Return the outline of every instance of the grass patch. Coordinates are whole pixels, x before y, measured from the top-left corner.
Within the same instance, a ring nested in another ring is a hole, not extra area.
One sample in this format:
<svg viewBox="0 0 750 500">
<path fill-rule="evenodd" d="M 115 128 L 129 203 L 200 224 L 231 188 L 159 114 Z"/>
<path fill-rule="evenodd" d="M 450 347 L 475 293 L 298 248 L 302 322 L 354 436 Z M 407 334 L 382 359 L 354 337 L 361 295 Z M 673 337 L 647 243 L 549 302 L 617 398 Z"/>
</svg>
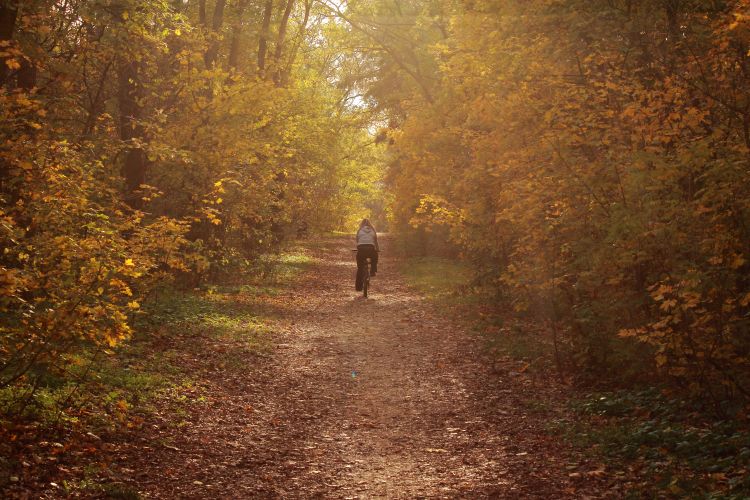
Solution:
<svg viewBox="0 0 750 500">
<path fill-rule="evenodd" d="M 100 491 L 107 499 L 118 500 L 140 500 L 142 497 L 138 492 L 127 485 L 116 483 L 106 483 L 100 486 Z"/>
<path fill-rule="evenodd" d="M 277 287 L 287 285 L 313 264 L 314 260 L 302 247 L 293 247 L 282 253 L 265 255 L 258 259 L 253 265 L 248 268 L 244 281 L 244 285 L 266 287 L 273 286 Z"/>
<path fill-rule="evenodd" d="M 136 408 L 142 413 L 149 409 L 149 403 L 163 390 L 173 384 L 170 375 L 178 372 L 178 368 L 165 359 L 157 360 L 146 355 L 142 345 L 136 343 L 113 351 L 85 348 L 74 354 L 69 354 L 64 357 L 65 366 L 38 378 L 36 390 L 21 384 L 4 388 L 0 393 L 0 405 L 5 415 L 12 415 L 15 422 L 33 422 L 41 429 L 59 429 L 85 426 L 96 432 L 124 423 L 130 410 Z"/>
<path fill-rule="evenodd" d="M 545 332 L 532 322 L 525 322 L 513 317 L 508 320 L 496 314 L 489 314 L 480 319 L 475 326 L 482 336 L 490 353 L 496 357 L 507 357 L 517 360 L 532 363 L 531 369 L 553 370 L 553 349 L 549 338 L 545 338 Z"/>
<path fill-rule="evenodd" d="M 539 364 L 548 363 L 551 358 L 551 347 L 536 326 L 530 322 L 522 322 L 516 319 L 509 320 L 499 313 L 494 305 L 496 301 L 489 288 L 473 285 L 473 270 L 467 263 L 449 259 L 434 257 L 409 258 L 403 265 L 401 269 L 408 283 L 428 299 L 450 309 L 452 315 L 466 319 L 483 338 L 488 352 L 497 357 L 507 357 Z"/>
<path fill-rule="evenodd" d="M 207 334 L 216 339 L 244 342 L 246 348 L 253 351 L 267 351 L 271 345 L 271 333 L 267 322 L 276 312 L 263 302 L 268 297 L 277 297 L 306 270 L 315 262 L 303 247 L 293 247 L 284 252 L 262 256 L 237 273 L 233 282 L 203 285 L 200 289 L 186 291 L 166 290 L 155 300 L 143 306 L 143 332 L 158 329 L 170 334 L 194 336 Z"/>
<path fill-rule="evenodd" d="M 459 292 L 469 286 L 472 278 L 472 272 L 468 265 L 458 261 L 434 257 L 420 257 L 408 259 L 401 269 L 409 284 L 429 299 L 442 301 L 452 299 L 456 304 L 460 302 Z"/>
</svg>

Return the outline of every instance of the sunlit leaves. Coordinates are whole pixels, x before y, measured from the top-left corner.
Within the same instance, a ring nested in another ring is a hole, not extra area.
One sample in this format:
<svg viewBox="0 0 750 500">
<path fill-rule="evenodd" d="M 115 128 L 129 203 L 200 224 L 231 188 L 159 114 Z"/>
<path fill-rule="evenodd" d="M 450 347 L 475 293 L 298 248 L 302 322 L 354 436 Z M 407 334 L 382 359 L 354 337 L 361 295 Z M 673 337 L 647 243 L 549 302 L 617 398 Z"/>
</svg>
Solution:
<svg viewBox="0 0 750 500">
<path fill-rule="evenodd" d="M 401 228 L 449 228 L 447 234 L 478 267 L 478 275 L 491 281 L 513 309 L 563 327 L 570 365 L 582 372 L 625 372 L 633 363 L 646 364 L 642 357 L 625 361 L 635 338 L 650 346 L 652 377 L 695 377 L 690 388 L 701 390 L 720 384 L 724 396 L 735 397 L 748 391 L 748 283 L 747 279 L 750 202 L 747 151 L 750 146 L 747 80 L 743 76 L 749 36 L 746 1 L 730 2 L 724 11 L 693 3 L 672 11 L 651 2 L 636 2 L 625 12 L 599 2 L 474 2 L 456 9 L 450 21 L 450 35 L 435 48 L 440 64 L 439 98 L 434 103 L 413 101 L 391 148 L 395 155 L 389 179 L 395 198 L 394 215 Z"/>
<path fill-rule="evenodd" d="M 155 288 L 176 280 L 193 287 L 212 271 L 214 277 L 278 247 L 301 230 L 338 229 L 353 218 L 369 215 L 380 193 L 378 162 L 381 149 L 363 129 L 364 113 L 345 105 L 346 91 L 329 79 L 332 52 L 309 37 L 302 22 L 304 5 L 296 4 L 284 46 L 273 47 L 285 60 L 273 60 L 278 78 L 261 78 L 255 67 L 257 23 L 244 2 L 227 2 L 223 23 L 213 31 L 200 22 L 197 2 L 138 1 L 61 3 L 41 1 L 26 2 L 11 40 L 0 40 L 0 241 L 3 250 L 0 259 L 0 385 L 34 382 L 24 377 L 39 366 L 65 372 L 64 353 L 113 347 L 129 338 L 133 322 Z M 138 153 L 138 176 L 128 177 L 132 152 Z M 209 64 L 208 48 L 216 48 L 215 58 Z M 239 60 L 229 62 L 233 49 Z M 317 3 L 311 16 L 320 16 Z"/>
</svg>

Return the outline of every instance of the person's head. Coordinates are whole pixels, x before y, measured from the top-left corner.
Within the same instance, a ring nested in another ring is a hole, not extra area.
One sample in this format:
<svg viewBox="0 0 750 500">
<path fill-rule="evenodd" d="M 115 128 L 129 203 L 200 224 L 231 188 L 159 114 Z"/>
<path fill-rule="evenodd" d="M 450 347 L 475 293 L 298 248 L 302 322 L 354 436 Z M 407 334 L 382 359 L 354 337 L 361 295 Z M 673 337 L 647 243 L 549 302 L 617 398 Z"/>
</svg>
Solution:
<svg viewBox="0 0 750 500">
<path fill-rule="evenodd" d="M 367 226 L 373 229 L 374 231 L 374 228 L 371 223 L 369 219 L 365 218 L 361 221 L 359 228 L 361 229 Z"/>
</svg>

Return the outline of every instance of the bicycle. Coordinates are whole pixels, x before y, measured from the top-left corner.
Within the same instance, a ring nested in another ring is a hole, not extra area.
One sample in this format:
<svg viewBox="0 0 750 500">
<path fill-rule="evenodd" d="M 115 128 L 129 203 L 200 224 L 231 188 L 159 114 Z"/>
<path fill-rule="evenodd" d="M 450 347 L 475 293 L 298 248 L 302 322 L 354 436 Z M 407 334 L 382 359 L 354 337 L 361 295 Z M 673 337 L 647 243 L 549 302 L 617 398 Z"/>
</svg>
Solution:
<svg viewBox="0 0 750 500">
<path fill-rule="evenodd" d="M 363 286 L 362 290 L 364 299 L 368 297 L 368 293 L 370 281 L 370 273 L 371 259 L 369 258 L 365 260 L 365 264 L 363 267 Z M 358 250 L 356 249 L 351 250 L 354 252 L 356 257 Z M 359 266 L 357 272 L 358 274 L 360 271 Z"/>
</svg>

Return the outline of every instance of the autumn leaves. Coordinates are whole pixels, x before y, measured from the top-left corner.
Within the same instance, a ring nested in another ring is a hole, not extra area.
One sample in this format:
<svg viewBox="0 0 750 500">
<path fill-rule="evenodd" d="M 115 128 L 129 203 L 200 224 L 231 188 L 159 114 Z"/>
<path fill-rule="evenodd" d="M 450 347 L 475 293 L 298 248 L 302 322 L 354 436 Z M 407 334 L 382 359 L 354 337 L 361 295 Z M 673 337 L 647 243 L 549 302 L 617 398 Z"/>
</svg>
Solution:
<svg viewBox="0 0 750 500">
<path fill-rule="evenodd" d="M 133 320 L 156 288 L 175 285 L 189 287 L 230 274 L 265 252 L 274 251 L 300 228 L 334 229 L 365 210 L 363 199 L 377 196 L 373 147 L 356 111 L 344 105 L 348 89 L 335 86 L 337 69 L 327 47 L 321 45 L 324 12 L 303 0 L 148 2 L 133 0 L 103 3 L 40 1 L 5 3 L 0 8 L 0 245 L 0 390 L 6 389 L 28 399 L 33 398 L 40 374 L 66 378 L 71 354 L 101 352 L 131 336 Z"/>
<path fill-rule="evenodd" d="M 746 70 L 749 44 L 746 1 L 731 1 L 722 7 L 676 2 L 594 2 L 541 0 L 532 2 L 471 2 L 433 10 L 412 6 L 411 18 L 432 36 L 431 53 L 440 68 L 433 74 L 435 102 L 424 101 L 414 90 L 403 124 L 392 133 L 394 157 L 389 178 L 395 194 L 394 217 L 405 233 L 448 226 L 451 239 L 477 267 L 478 274 L 506 298 L 508 307 L 556 327 L 567 370 L 580 375 L 647 376 L 660 381 L 683 379 L 694 392 L 719 400 L 747 396 L 750 384 L 748 365 L 748 255 L 750 200 L 747 155 L 750 144 Z M 451 26 L 445 33 L 434 26 Z"/>
</svg>

